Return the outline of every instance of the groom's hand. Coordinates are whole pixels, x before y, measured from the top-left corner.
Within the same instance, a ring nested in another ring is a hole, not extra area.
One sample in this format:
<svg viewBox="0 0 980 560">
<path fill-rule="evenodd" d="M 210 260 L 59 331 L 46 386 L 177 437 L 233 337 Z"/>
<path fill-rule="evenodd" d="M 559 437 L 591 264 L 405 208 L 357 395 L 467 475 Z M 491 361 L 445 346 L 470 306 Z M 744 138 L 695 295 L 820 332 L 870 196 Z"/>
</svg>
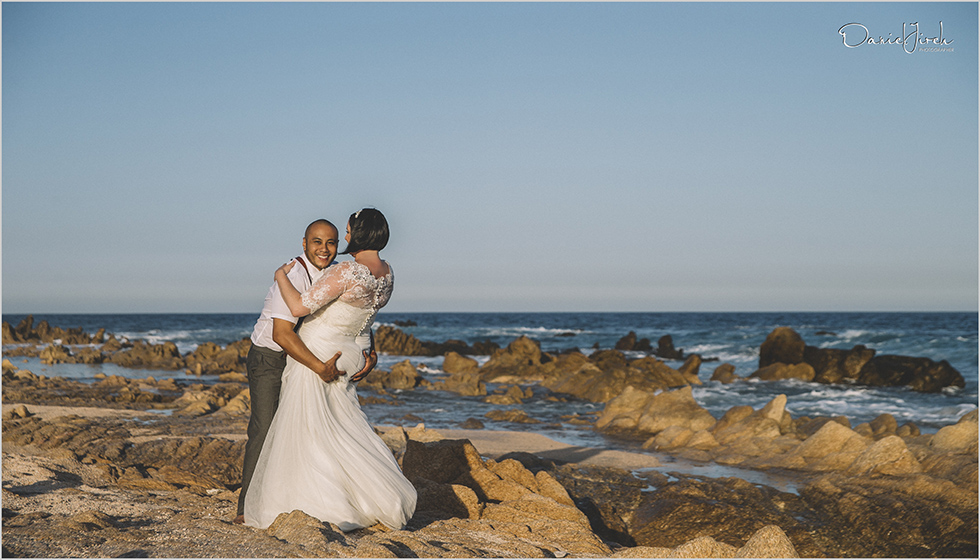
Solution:
<svg viewBox="0 0 980 560">
<path fill-rule="evenodd" d="M 340 376 L 345 374 L 344 371 L 337 369 L 336 364 L 342 353 L 338 351 L 333 357 L 324 363 L 323 368 L 316 372 L 320 378 L 326 383 L 330 383 L 337 380 Z"/>
</svg>

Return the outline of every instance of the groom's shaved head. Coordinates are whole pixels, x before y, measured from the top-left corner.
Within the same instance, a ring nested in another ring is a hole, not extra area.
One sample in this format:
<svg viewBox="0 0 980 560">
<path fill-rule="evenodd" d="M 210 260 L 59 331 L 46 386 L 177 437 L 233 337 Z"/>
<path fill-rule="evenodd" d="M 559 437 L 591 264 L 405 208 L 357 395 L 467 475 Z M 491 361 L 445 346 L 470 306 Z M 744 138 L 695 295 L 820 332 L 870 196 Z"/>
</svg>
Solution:
<svg viewBox="0 0 980 560">
<path fill-rule="evenodd" d="M 311 232 L 316 226 L 321 225 L 329 226 L 335 230 L 337 230 L 336 226 L 329 221 L 325 219 L 318 219 L 308 225 L 305 231 L 304 237 L 307 238 L 311 236 Z"/>
</svg>

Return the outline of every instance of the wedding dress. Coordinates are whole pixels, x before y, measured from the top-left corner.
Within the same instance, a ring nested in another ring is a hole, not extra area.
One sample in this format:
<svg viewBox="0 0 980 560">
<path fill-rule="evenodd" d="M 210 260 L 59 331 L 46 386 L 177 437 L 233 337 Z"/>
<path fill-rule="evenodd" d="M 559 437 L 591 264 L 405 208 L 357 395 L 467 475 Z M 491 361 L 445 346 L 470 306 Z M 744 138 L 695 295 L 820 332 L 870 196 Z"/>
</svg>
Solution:
<svg viewBox="0 0 980 560">
<path fill-rule="evenodd" d="M 347 373 L 334 382 L 325 383 L 311 370 L 289 357 L 283 374 L 279 405 L 259 457 L 245 502 L 245 523 L 251 526 L 266 528 L 282 513 L 298 509 L 322 521 L 336 524 L 345 531 L 380 523 L 394 529 L 401 529 L 413 515 L 416 503 L 416 490 L 402 473 L 390 450 L 374 431 L 359 405 L 354 384 L 348 378 L 365 366 L 362 350 L 369 348 L 369 330 L 379 309 L 388 302 L 394 284 L 391 269 L 383 278 L 375 278 L 367 267 L 353 260 L 330 266 L 303 296 L 304 306 L 315 311 L 304 319 L 298 334 L 311 351 L 323 361 L 340 351 L 337 368 Z"/>
</svg>

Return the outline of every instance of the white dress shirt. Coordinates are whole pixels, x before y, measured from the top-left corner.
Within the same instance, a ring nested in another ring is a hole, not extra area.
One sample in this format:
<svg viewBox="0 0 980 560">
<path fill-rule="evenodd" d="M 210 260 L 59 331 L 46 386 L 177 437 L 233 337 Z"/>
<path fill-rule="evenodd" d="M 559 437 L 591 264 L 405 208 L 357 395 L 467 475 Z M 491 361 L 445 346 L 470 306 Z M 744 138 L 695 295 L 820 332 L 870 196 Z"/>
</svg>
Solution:
<svg viewBox="0 0 980 560">
<path fill-rule="evenodd" d="M 251 341 L 254 345 L 264 347 L 274 351 L 282 351 L 281 347 L 273 341 L 273 319 L 281 319 L 295 324 L 299 318 L 293 316 L 282 297 L 277 283 L 273 282 L 266 296 L 262 310 L 251 335 Z M 302 255 L 293 260 L 302 260 L 302 263 L 298 263 L 287 273 L 287 277 L 295 288 L 301 293 L 307 291 L 313 282 L 317 280 L 323 272 L 314 266 Z"/>
</svg>

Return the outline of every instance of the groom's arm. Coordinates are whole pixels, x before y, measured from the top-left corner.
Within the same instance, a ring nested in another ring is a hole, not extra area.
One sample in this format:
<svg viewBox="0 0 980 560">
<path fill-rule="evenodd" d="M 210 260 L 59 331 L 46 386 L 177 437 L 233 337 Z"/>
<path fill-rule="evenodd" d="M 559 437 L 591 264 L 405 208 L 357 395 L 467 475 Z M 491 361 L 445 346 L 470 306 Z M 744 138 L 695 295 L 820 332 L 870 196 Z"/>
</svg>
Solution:
<svg viewBox="0 0 980 560">
<path fill-rule="evenodd" d="M 340 356 L 339 352 L 332 358 L 326 362 L 322 362 L 312 353 L 294 330 L 295 324 L 282 319 L 273 318 L 273 339 L 288 355 L 314 372 L 326 383 L 334 381 L 343 373 L 336 368 L 336 360 Z"/>
</svg>

